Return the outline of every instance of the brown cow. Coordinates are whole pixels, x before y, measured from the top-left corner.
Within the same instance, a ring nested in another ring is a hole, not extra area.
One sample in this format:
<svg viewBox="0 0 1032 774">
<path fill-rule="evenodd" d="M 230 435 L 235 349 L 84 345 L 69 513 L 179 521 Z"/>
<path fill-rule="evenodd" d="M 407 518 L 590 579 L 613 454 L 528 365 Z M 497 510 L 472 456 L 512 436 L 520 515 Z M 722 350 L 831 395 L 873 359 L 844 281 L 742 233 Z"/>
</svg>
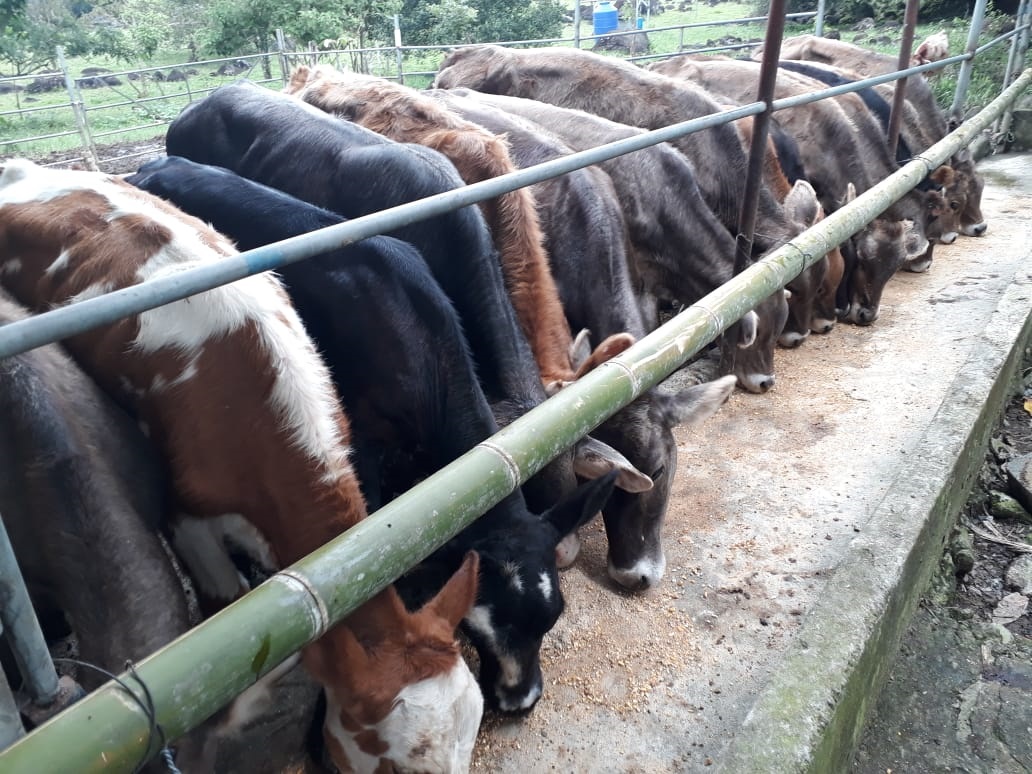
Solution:
<svg viewBox="0 0 1032 774">
<path fill-rule="evenodd" d="M 824 64 L 851 78 L 864 78 L 892 72 L 897 69 L 897 58 L 870 50 L 844 41 L 802 35 L 782 41 L 781 59 L 805 60 Z M 902 131 L 913 153 L 919 153 L 945 137 L 949 129 L 947 118 L 939 106 L 929 85 L 924 78 L 908 78 L 905 91 L 905 103 L 909 108 L 903 112 Z M 953 183 L 947 189 L 948 211 L 959 213 L 959 233 L 978 237 L 986 232 L 987 225 L 981 213 L 980 204 L 984 181 L 977 172 L 970 152 L 965 149 L 953 155 L 949 163 L 956 173 Z M 918 56 L 933 61 L 942 58 L 943 32 L 928 38 L 918 49 Z M 894 95 L 895 83 L 887 83 L 873 87 L 891 104 Z M 762 57 L 762 49 L 753 55 L 754 60 Z"/>
<path fill-rule="evenodd" d="M 688 305 L 696 302 L 734 276 L 735 240 L 703 198 L 691 163 L 671 146 L 663 143 L 598 164 L 610 177 L 622 208 L 630 243 L 630 257 L 637 280 L 636 289 L 647 329 L 652 330 L 658 323 L 657 299 Z M 620 124 L 592 114 L 527 99 L 484 94 L 466 89 L 455 89 L 448 92 L 485 103 L 530 120 L 557 136 L 577 152 L 608 142 L 644 134 L 644 130 Z M 758 394 L 774 387 L 773 359 L 776 339 L 783 328 L 788 306 L 781 291 L 762 301 L 753 314 L 745 317 L 740 339 L 722 338 L 724 350 L 734 349 L 734 372 L 742 388 Z"/>
<path fill-rule="evenodd" d="M 177 515 L 172 524 L 173 541 L 204 597 L 217 604 L 229 603 L 247 588 L 228 552 L 230 543 L 268 571 L 292 564 L 363 519 L 367 510 L 348 457 L 349 428 L 326 369 L 276 277 L 266 272 L 67 339 L 68 351 L 102 387 L 132 409 L 163 454 L 173 485 Z M 416 613 L 408 613 L 391 585 L 332 629 L 324 619 L 316 627 L 321 637 L 302 651 L 306 666 L 324 686 L 328 707 L 324 733 L 334 761 L 343 770 L 458 768 L 468 765 L 483 706 L 482 696 L 460 653 L 454 630 L 476 600 L 478 560 L 472 553 L 440 593 Z M 165 202 L 114 177 L 88 172 L 45 169 L 23 159 L 0 165 L 0 274 L 14 296 L 36 310 L 76 302 L 220 260 L 237 252 L 220 234 Z M 311 587 L 295 575 L 279 572 L 270 580 L 311 598 Z M 426 741 L 413 748 L 410 738 Z"/>
<path fill-rule="evenodd" d="M 361 125 L 396 141 L 417 143 L 435 149 L 450 159 L 467 185 L 516 171 L 504 141 L 478 126 L 459 117 L 414 89 L 382 79 L 354 73 L 344 73 L 326 65 L 311 68 L 301 65 L 293 73 L 285 91 L 326 112 Z M 575 369 L 570 359 L 572 340 L 543 245 L 544 240 L 531 191 L 525 187 L 480 203 L 500 254 L 507 287 L 518 318 L 533 351 L 545 385 L 554 387 L 573 380 L 631 345 L 635 339 L 629 334 L 613 336 L 600 344 L 584 364 Z"/>
<path fill-rule="evenodd" d="M 784 329 L 778 338 L 779 345 L 788 348 L 799 346 L 811 332 L 826 333 L 833 329 L 835 318 L 835 292 L 842 275 L 843 259 L 837 246 L 785 285 L 791 294 L 788 301 L 789 313 Z M 811 186 L 806 182 L 810 195 L 800 196 L 786 176 L 779 157 L 775 136 L 780 132 L 783 146 L 795 144 L 776 122 L 772 122 L 765 150 L 763 172 L 764 180 L 776 199 L 788 208 L 790 218 L 812 226 L 824 218 L 824 212 Z M 745 148 L 749 150 L 753 137 L 754 122 L 751 116 L 735 122 Z M 836 284 L 830 285 L 829 268 L 834 262 L 838 267 Z"/>
<path fill-rule="evenodd" d="M 629 63 L 582 50 L 562 48 L 508 49 L 488 44 L 458 49 L 444 59 L 434 81 L 437 88 L 465 87 L 483 92 L 538 100 L 559 106 L 583 110 L 631 126 L 654 129 L 719 112 L 719 105 L 711 96 L 694 85 L 640 69 Z M 689 158 L 699 171 L 698 184 L 709 206 L 733 235 L 737 234 L 747 169 L 747 155 L 742 151 L 734 128 L 725 124 L 685 136 L 671 143 Z M 754 249 L 759 255 L 799 234 L 805 226 L 791 221 L 769 191 L 762 187 L 759 199 Z"/>
<path fill-rule="evenodd" d="M 778 111 L 778 120 L 796 139 L 807 176 L 815 188 L 826 211 L 831 212 L 841 206 L 851 185 L 854 192 L 862 193 L 898 169 L 889 153 L 879 126 L 855 94 L 836 98 Z M 877 317 L 881 294 L 890 277 L 908 261 L 924 254 L 928 246 L 925 235 L 925 202 L 921 192 L 912 192 L 893 205 L 880 217 L 861 230 L 854 242 L 857 248 L 851 271 L 845 273 L 846 288 L 840 287 L 839 307 L 845 310 L 845 319 L 860 325 L 872 324 Z M 669 74 L 676 74 L 743 102 L 753 99 L 758 82 L 759 65 L 751 62 L 678 58 L 653 65 Z M 808 93 L 822 87 L 819 81 L 779 69 L 774 96 L 780 98 Z"/>
</svg>

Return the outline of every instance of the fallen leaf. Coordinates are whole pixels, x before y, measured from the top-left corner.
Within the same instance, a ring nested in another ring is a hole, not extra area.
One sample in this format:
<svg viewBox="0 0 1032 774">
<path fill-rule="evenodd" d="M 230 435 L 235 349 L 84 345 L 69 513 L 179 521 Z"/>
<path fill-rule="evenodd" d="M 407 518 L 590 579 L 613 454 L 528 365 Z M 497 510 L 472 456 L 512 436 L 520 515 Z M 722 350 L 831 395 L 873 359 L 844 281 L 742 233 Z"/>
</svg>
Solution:
<svg viewBox="0 0 1032 774">
<path fill-rule="evenodd" d="M 1027 413 L 1032 414 L 1032 399 L 1026 399 L 1023 404 L 1024 409 Z"/>
</svg>

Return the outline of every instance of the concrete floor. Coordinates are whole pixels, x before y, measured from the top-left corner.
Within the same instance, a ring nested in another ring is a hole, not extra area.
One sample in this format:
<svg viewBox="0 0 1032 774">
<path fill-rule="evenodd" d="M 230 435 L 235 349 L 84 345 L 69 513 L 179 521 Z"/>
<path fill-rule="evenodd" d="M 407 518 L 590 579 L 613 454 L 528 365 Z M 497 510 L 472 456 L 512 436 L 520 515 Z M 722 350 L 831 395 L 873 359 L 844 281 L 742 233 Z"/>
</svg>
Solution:
<svg viewBox="0 0 1032 774">
<path fill-rule="evenodd" d="M 605 537 L 599 524 L 585 531 L 582 556 L 563 578 L 568 610 L 543 646 L 546 694 L 529 718 L 514 720 L 487 719 L 474 756 L 475 772 L 701 772 L 720 764 L 756 698 L 778 668 L 807 613 L 828 590 L 829 578 L 855 537 L 862 534 L 874 509 L 894 494 L 891 486 L 942 404 L 950 400 L 949 386 L 974 350 L 1001 297 L 1019 274 L 1026 279 L 1032 206 L 1032 158 L 1011 156 L 989 159 L 980 165 L 987 179 L 982 208 L 990 227 L 984 238 L 961 238 L 953 246 L 937 246 L 932 269 L 921 275 L 901 273 L 888 285 L 879 321 L 869 329 L 839 325 L 830 335 L 810 338 L 799 350 L 777 352 L 777 387 L 764 397 L 737 393 L 723 411 L 696 432 L 679 434 L 681 456 L 665 530 L 669 570 L 659 587 L 638 596 L 616 590 L 605 576 Z"/>
</svg>

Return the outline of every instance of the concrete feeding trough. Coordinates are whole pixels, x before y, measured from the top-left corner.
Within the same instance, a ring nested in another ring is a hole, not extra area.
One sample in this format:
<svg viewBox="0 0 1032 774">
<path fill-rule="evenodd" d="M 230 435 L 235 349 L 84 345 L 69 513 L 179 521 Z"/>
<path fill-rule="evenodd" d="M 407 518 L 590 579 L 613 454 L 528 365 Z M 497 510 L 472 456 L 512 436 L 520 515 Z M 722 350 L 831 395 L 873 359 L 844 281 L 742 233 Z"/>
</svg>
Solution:
<svg viewBox="0 0 1032 774">
<path fill-rule="evenodd" d="M 562 577 L 568 609 L 543 644 L 545 695 L 529 717 L 514 719 L 487 718 L 475 752 L 474 772 L 845 771 L 862 723 L 913 608 L 942 550 L 943 541 L 982 460 L 985 442 L 1024 350 L 1032 301 L 1029 237 L 1032 207 L 1032 157 L 1008 155 L 981 163 L 986 179 L 982 208 L 989 225 L 986 235 L 936 247 L 934 263 L 926 274 L 899 273 L 886 289 L 879 321 L 867 328 L 839 324 L 828 336 L 811 336 L 800 349 L 777 351 L 777 387 L 764 397 L 737 393 L 719 414 L 698 430 L 679 433 L 679 464 L 664 531 L 668 568 L 661 585 L 640 595 L 619 591 L 606 576 L 606 539 L 600 523 L 583 531 L 583 554 Z"/>
</svg>

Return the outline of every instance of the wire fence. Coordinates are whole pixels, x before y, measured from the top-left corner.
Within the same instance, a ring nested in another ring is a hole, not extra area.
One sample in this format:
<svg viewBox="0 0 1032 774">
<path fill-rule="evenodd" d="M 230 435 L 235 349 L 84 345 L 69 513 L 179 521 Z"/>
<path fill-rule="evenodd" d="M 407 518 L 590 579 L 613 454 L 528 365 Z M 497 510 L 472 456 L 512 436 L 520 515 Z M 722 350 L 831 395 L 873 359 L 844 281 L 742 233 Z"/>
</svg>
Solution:
<svg viewBox="0 0 1032 774">
<path fill-rule="evenodd" d="M 58 49 L 56 71 L 0 79 L 0 158 L 22 156 L 43 159 L 49 166 L 77 164 L 101 171 L 120 172 L 130 167 L 132 161 L 162 152 L 164 130 L 186 105 L 241 77 L 275 89 L 283 85 L 295 65 L 326 63 L 341 69 L 376 75 L 416 86 L 428 86 L 445 53 L 461 46 L 403 46 L 400 29 L 396 25 L 396 45 L 359 48 L 291 48 L 283 33 L 278 33 L 276 50 L 259 54 L 184 62 L 173 65 L 135 67 L 118 71 L 96 67 L 83 68 L 75 75 Z M 639 30 L 634 28 L 620 29 L 605 35 L 580 35 L 578 25 L 573 37 L 499 42 L 506 46 L 556 45 L 594 48 L 632 59 L 648 58 L 652 35 L 677 35 L 677 41 L 667 53 L 733 50 L 757 45 L 767 17 L 748 17 L 738 19 L 703 21 Z M 733 36 L 715 46 L 694 46 L 685 40 L 687 30 L 733 25 L 755 26 L 758 36 L 750 43 Z M 790 20 L 805 22 L 818 15 L 813 11 L 787 15 Z"/>
</svg>

